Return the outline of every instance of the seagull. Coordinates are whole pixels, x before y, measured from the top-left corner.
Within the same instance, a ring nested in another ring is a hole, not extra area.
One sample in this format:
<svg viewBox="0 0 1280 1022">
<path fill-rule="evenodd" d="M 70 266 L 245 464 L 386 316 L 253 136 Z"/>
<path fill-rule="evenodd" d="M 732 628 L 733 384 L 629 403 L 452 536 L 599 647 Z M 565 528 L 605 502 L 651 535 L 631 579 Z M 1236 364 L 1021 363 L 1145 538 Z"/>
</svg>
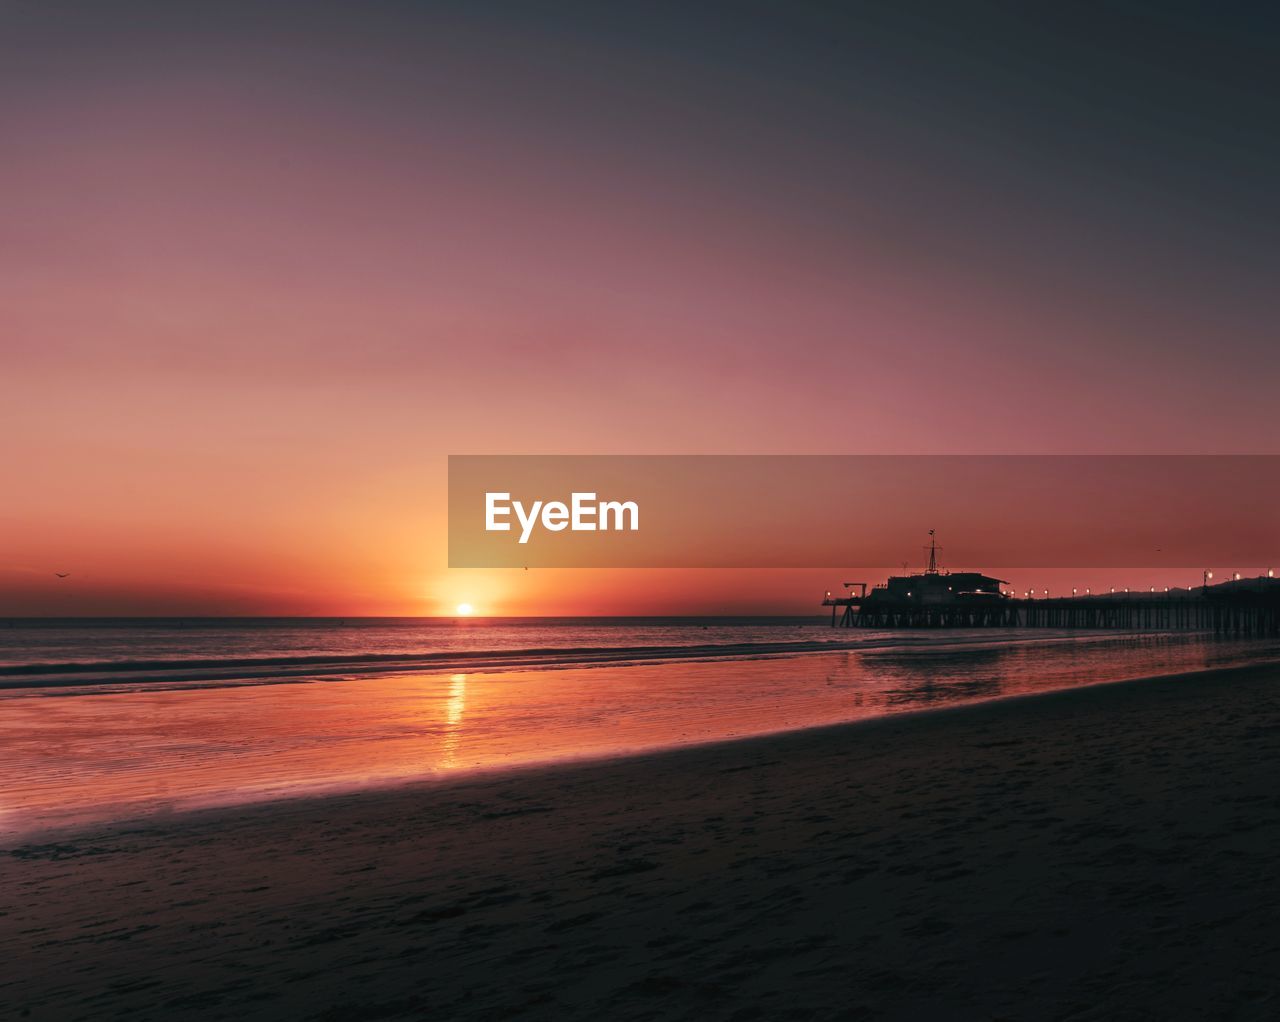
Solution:
<svg viewBox="0 0 1280 1022">
<path fill-rule="evenodd" d="M 61 572 L 54 572 L 55 576 L 59 578 L 65 578 L 69 577 L 70 573 L 68 572 L 65 573 Z"/>
</svg>

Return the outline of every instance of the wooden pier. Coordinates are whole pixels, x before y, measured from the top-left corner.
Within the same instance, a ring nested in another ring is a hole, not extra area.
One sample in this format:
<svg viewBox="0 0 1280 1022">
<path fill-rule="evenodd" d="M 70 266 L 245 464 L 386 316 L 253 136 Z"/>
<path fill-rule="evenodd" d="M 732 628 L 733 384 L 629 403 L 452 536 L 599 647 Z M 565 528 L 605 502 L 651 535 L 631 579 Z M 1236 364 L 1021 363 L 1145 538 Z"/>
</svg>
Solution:
<svg viewBox="0 0 1280 1022">
<path fill-rule="evenodd" d="M 831 607 L 831 626 L 882 629 L 928 628 L 1038 628 L 1211 631 L 1215 633 L 1245 636 L 1280 635 L 1280 586 L 1268 586 L 1256 591 L 1183 593 L 1176 595 L 1149 594 L 1079 596 L 1041 599 L 1000 596 L 956 600 L 943 605 L 874 599 L 875 593 L 825 598 L 822 605 Z"/>
</svg>

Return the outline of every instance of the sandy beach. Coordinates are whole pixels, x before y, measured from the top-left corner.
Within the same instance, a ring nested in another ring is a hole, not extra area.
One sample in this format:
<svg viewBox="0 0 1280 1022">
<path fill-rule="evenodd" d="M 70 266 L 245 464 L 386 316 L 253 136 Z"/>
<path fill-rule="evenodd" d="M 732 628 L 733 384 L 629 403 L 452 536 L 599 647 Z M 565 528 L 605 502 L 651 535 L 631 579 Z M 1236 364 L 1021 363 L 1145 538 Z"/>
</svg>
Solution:
<svg viewBox="0 0 1280 1022">
<path fill-rule="evenodd" d="M 0 1000 L 7 1016 L 35 1018 L 832 1018 L 1063 1019 L 1274 1018 L 1280 1009 L 1280 798 L 1275 785 L 1280 737 L 1280 679 L 1275 668 L 1244 668 L 1086 688 L 623 759 L 185 815 L 58 835 L 6 848 L 0 862 Z"/>
</svg>

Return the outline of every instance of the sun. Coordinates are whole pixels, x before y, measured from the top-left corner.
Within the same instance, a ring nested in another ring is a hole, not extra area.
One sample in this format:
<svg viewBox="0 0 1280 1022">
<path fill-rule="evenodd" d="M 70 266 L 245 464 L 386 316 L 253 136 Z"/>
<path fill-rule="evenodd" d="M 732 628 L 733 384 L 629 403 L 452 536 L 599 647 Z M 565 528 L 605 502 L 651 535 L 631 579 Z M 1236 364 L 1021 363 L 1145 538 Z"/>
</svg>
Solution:
<svg viewBox="0 0 1280 1022">
<path fill-rule="evenodd" d="M 463 602 L 465 603 L 459 603 L 456 607 L 456 613 L 460 616 L 470 616 L 473 612 L 472 604 Z"/>
</svg>

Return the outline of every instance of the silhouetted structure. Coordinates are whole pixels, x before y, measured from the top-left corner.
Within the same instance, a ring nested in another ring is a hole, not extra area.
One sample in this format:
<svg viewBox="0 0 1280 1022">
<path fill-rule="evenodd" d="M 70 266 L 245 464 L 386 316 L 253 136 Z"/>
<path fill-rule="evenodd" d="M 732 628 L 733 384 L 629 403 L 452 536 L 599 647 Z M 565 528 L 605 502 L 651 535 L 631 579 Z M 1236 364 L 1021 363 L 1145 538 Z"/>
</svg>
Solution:
<svg viewBox="0 0 1280 1022">
<path fill-rule="evenodd" d="M 1237 635 L 1280 635 L 1280 581 L 1270 576 L 1225 582 L 1218 585 L 1169 591 L 1073 595 L 1069 597 L 1018 598 L 1000 588 L 1010 583 L 978 572 L 944 572 L 937 567 L 936 545 L 931 539 L 929 567 L 923 573 L 889 577 L 885 583 L 868 590 L 865 583 L 844 583 L 851 591 L 847 597 L 834 597 L 828 592 L 822 605 L 832 607 L 831 627 L 900 628 L 935 627 L 947 628 L 1024 627 L 1102 629 L 1201 630 Z"/>
</svg>

